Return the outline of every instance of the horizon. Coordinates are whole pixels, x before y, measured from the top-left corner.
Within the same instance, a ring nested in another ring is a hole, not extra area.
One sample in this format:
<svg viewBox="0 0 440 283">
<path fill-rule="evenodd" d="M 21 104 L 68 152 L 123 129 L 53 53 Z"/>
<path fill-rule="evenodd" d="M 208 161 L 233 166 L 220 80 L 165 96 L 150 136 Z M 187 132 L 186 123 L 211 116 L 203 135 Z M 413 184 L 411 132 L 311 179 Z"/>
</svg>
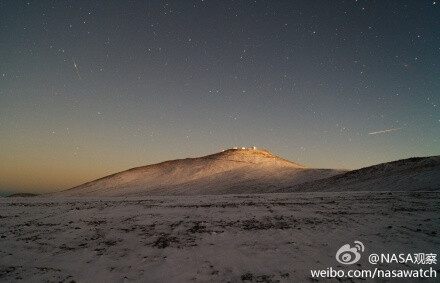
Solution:
<svg viewBox="0 0 440 283">
<path fill-rule="evenodd" d="M 386 3 L 320 1 L 292 2 L 164 1 L 121 3 L 117 1 L 95 2 L 73 2 L 6 1 L 0 3 L 0 36 L 2 43 L 0 53 L 0 195 L 14 193 L 42 193 L 64 190 L 126 169 L 177 159 L 209 155 L 234 146 L 265 148 L 279 157 L 314 168 L 355 169 L 406 158 L 440 155 L 439 75 L 440 71 L 440 29 L 439 4 L 432 1 L 390 1 Z"/>
<path fill-rule="evenodd" d="M 139 166 L 131 167 L 117 172 L 113 172 L 96 178 L 95 179 L 87 180 L 79 184 L 75 184 L 75 185 L 68 188 L 56 189 L 57 190 L 49 189 L 36 189 L 28 191 L 18 190 L 6 190 L 0 191 L 0 197 L 4 197 L 9 196 L 15 194 L 26 193 L 37 194 L 43 194 L 62 191 L 70 189 L 82 185 L 86 183 L 95 181 L 102 178 L 119 173 L 130 170 L 147 166 L 159 164 L 165 162 L 179 160 L 184 160 L 190 158 L 190 159 L 197 158 L 202 158 L 213 154 L 217 154 L 225 151 L 232 150 L 244 150 L 239 147 L 236 149 L 232 148 L 228 148 L 214 153 L 201 156 L 191 157 L 186 157 L 177 159 L 167 160 L 160 161 L 156 163 L 147 164 Z M 300 164 L 312 169 L 331 169 L 348 170 L 348 171 L 360 169 L 365 168 L 376 165 L 383 164 L 379 163 L 377 164 L 373 164 L 369 165 L 359 168 L 354 169 L 342 168 L 321 168 L 309 167 L 305 164 Z M 266 151 L 276 156 L 284 159 L 283 157 L 272 153 L 270 150 L 263 148 L 257 148 L 254 150 Z M 409 158 L 421 158 L 434 157 L 439 155 L 433 155 L 429 156 L 414 156 Z M 388 163 L 400 160 L 404 160 L 408 158 L 403 158 L 405 159 L 400 159 L 388 161 L 382 163 Z M 250 147 L 245 150 L 249 150 L 253 148 Z M 293 161 L 286 159 L 288 161 L 294 162 Z"/>
</svg>

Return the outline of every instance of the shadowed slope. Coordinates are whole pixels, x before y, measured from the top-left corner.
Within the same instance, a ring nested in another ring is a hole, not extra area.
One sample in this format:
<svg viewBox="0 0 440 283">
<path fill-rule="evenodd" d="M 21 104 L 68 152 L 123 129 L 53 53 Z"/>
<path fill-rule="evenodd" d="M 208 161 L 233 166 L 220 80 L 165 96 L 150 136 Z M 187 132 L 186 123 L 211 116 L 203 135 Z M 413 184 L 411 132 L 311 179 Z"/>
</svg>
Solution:
<svg viewBox="0 0 440 283">
<path fill-rule="evenodd" d="M 288 187 L 277 191 L 278 192 L 293 192 L 316 191 L 427 191 L 440 190 L 440 156 L 426 157 L 412 158 L 385 163 L 380 164 L 352 171 L 325 179 L 313 181 Z"/>
</svg>

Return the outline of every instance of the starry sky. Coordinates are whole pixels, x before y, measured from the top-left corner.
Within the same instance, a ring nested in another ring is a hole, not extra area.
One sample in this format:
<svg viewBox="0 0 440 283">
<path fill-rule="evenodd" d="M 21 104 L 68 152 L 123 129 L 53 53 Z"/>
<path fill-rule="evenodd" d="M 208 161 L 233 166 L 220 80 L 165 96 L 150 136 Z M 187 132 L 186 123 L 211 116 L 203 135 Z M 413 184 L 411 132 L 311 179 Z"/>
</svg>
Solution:
<svg viewBox="0 0 440 283">
<path fill-rule="evenodd" d="M 201 1 L 0 1 L 0 192 L 45 192 L 61 190 L 125 169 L 172 159 L 201 156 L 235 146 L 257 146 L 289 160 L 312 167 L 353 169 L 408 157 L 440 154 L 440 2 L 416 0 L 364 1 L 360 0 L 332 1 Z"/>
</svg>

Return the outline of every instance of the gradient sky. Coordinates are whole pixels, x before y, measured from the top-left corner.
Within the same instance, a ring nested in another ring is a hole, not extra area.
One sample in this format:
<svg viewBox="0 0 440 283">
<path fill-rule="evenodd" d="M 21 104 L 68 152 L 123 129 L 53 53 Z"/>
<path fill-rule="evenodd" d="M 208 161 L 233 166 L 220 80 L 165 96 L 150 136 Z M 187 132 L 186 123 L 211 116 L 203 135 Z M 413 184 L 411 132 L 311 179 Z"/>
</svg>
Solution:
<svg viewBox="0 0 440 283">
<path fill-rule="evenodd" d="M 233 146 L 255 146 L 268 149 L 276 155 L 311 167 L 356 168 L 409 157 L 440 154 L 440 2 L 426 1 L 211 1 L 0 1 L 0 192 L 45 192 L 65 189 L 114 172 L 171 159 L 208 155 Z"/>
</svg>

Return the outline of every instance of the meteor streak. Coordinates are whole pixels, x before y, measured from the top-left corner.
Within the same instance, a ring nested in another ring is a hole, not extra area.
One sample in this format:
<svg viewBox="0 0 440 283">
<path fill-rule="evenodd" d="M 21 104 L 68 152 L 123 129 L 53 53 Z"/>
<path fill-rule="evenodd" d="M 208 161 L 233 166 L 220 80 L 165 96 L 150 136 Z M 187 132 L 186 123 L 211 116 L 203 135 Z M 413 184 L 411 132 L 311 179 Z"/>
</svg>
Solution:
<svg viewBox="0 0 440 283">
<path fill-rule="evenodd" d="M 79 73 L 79 70 L 76 63 L 74 59 L 72 57 L 73 64 L 75 71 L 77 74 L 79 79 L 81 79 L 81 77 Z"/>
<path fill-rule="evenodd" d="M 373 132 L 367 133 L 370 135 L 372 135 L 384 133 L 388 132 L 395 131 L 402 129 L 403 128 L 391 128 L 393 129 L 389 129 Z"/>
</svg>

